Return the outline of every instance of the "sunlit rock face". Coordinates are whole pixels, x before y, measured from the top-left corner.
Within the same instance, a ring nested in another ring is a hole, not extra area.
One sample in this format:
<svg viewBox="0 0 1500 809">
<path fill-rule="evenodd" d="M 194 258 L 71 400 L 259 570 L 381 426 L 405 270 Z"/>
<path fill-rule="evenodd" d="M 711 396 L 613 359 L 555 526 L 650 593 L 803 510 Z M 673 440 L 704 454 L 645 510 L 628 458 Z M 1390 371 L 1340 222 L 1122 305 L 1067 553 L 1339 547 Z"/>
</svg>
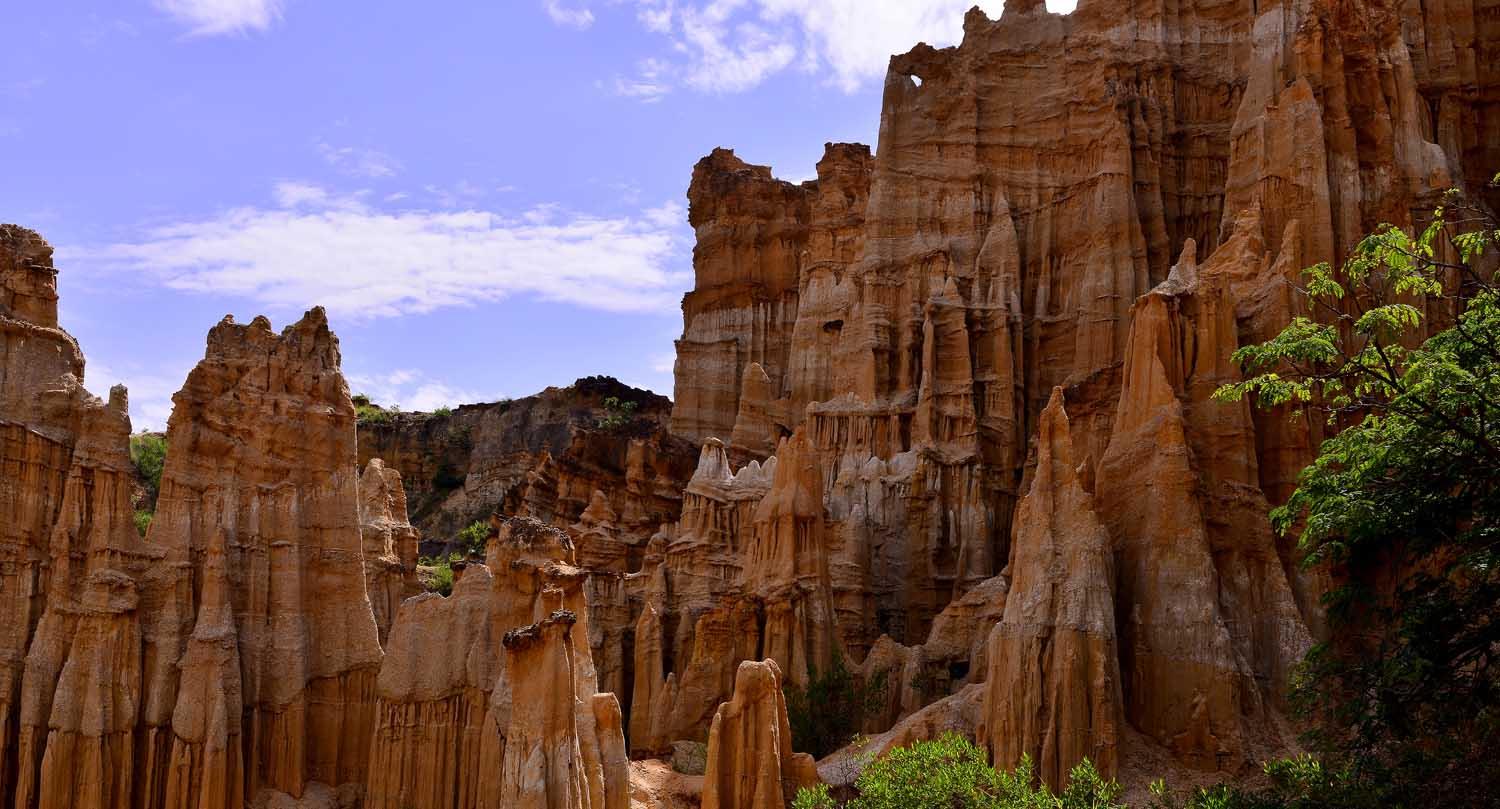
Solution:
<svg viewBox="0 0 1500 809">
<path fill-rule="evenodd" d="M 83 390 L 84 354 L 59 324 L 53 251 L 36 232 L 0 225 L 0 808 L 235 809 L 251 806 L 624 808 L 630 799 L 628 754 L 663 754 L 684 739 L 709 745 L 704 805 L 774 807 L 817 774 L 792 748 L 783 693 L 841 665 L 858 681 L 888 683 L 861 722 L 877 751 L 953 729 L 978 738 L 1002 767 L 1029 755 L 1054 787 L 1085 756 L 1130 783 L 1185 769 L 1238 775 L 1288 747 L 1281 697 L 1296 661 L 1325 628 L 1317 601 L 1326 584 L 1265 521 L 1324 436 L 1323 426 L 1211 400 L 1214 389 L 1240 377 L 1231 355 L 1303 312 L 1288 283 L 1304 265 L 1345 259 L 1356 239 L 1382 221 L 1408 226 L 1451 185 L 1500 204 L 1482 184 L 1500 165 L 1500 8 L 1491 0 L 1126 3 L 1086 0 L 1068 17 L 1016 0 L 997 21 L 970 11 L 961 45 L 893 56 L 885 84 L 878 148 L 828 143 L 815 179 L 792 185 L 720 148 L 696 165 L 688 193 L 697 242 L 671 401 L 599 376 L 521 400 L 358 425 L 334 336 L 320 308 L 277 333 L 265 318 L 217 324 L 175 403 L 157 514 L 145 538 L 133 527 L 126 391 L 99 400 Z M 446 544 L 461 527 L 496 512 L 485 556 L 460 565 L 452 595 L 414 594 L 419 540 Z"/>
<path fill-rule="evenodd" d="M 1344 259 L 1358 238 L 1382 221 L 1408 225 L 1452 185 L 1475 192 L 1500 166 L 1494 143 L 1500 18 L 1488 6 L 1459 0 L 1424 9 L 1391 0 L 1129 5 L 1087 0 L 1071 15 L 1048 14 L 1042 3 L 1014 0 L 997 21 L 971 10 L 956 48 L 917 47 L 890 60 L 877 149 L 830 143 L 814 180 L 792 185 L 720 148 L 696 165 L 690 189 L 696 285 L 684 302 L 672 430 L 704 445 L 715 488 L 708 521 L 690 502 L 643 579 L 653 582 L 638 632 L 638 678 L 631 726 L 652 727 L 694 669 L 694 626 L 725 598 L 746 598 L 765 566 L 746 502 L 770 496 L 751 484 L 775 458 L 780 481 L 787 449 L 818 467 L 822 520 L 805 512 L 800 545 L 825 557 L 837 650 L 869 678 L 886 671 L 900 680 L 866 730 L 876 733 L 967 684 L 989 679 L 982 722 L 997 762 L 1030 753 L 1053 784 L 1085 755 L 1123 773 L 1126 736 L 1166 749 L 1185 768 L 1238 772 L 1288 743 L 1278 717 L 1290 670 L 1324 625 L 1317 601 L 1325 581 L 1298 566 L 1295 549 L 1268 530 L 1269 505 L 1287 497 L 1322 436 L 1321 426 L 1210 399 L 1216 387 L 1239 378 L 1233 351 L 1271 336 L 1301 310 L 1288 285 L 1305 265 Z M 710 535 L 718 541 L 713 568 L 672 559 Z M 753 652 L 715 641 L 715 655 L 753 659 L 776 650 L 763 634 Z M 1024 675 L 1052 658 L 1070 661 L 1038 681 Z M 722 665 L 715 676 L 721 701 L 730 695 Z M 706 588 L 684 572 L 715 570 Z M 775 625 L 760 604 L 756 630 Z M 707 637 L 749 637 L 715 629 Z"/>
</svg>

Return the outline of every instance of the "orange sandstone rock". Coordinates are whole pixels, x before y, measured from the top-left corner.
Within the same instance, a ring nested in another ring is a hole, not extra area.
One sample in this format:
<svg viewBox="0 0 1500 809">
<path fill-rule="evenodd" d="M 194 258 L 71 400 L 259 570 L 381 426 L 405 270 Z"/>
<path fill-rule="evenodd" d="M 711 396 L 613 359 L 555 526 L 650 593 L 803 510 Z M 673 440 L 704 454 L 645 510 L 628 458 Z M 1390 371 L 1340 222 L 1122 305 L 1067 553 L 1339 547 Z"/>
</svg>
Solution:
<svg viewBox="0 0 1500 809">
<path fill-rule="evenodd" d="M 1057 388 L 1042 415 L 1033 486 L 1019 506 L 1009 571 L 1011 582 L 1003 618 L 990 635 L 983 736 L 998 768 L 1012 769 L 1026 755 L 1035 763 L 1037 776 L 1056 790 L 1065 786 L 1069 771 L 1087 757 L 1107 779 L 1115 776 L 1118 764 L 1118 736 L 1123 717 L 1119 656 L 1116 644 L 1109 535 L 1095 513 L 1093 500 L 1079 482 L 1062 390 Z"/>
<path fill-rule="evenodd" d="M 792 801 L 798 788 L 811 786 L 817 783 L 816 769 L 809 755 L 793 753 L 785 700 L 781 688 L 781 672 L 773 660 L 761 662 L 747 661 L 740 664 L 736 677 L 733 697 L 717 710 L 710 729 L 702 806 L 706 809 L 782 809 Z"/>
</svg>

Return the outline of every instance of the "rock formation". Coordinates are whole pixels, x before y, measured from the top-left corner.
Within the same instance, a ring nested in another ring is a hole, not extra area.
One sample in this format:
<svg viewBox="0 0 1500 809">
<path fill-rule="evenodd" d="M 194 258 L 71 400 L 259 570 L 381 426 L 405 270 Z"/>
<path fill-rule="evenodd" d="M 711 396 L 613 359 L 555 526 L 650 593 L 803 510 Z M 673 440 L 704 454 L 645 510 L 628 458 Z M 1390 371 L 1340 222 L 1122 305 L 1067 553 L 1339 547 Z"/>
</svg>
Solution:
<svg viewBox="0 0 1500 809">
<path fill-rule="evenodd" d="M 793 752 L 787 709 L 781 686 L 781 671 L 774 661 L 769 659 L 762 662 L 747 661 L 739 664 L 732 698 L 719 707 L 714 716 L 709 736 L 702 809 L 782 809 L 790 803 L 799 788 L 814 786 L 818 781 L 815 765 L 810 756 Z"/>
<path fill-rule="evenodd" d="M 550 388 L 537 395 L 490 404 L 457 406 L 451 413 L 397 413 L 386 419 L 359 422 L 359 464 L 378 458 L 402 474 L 412 521 L 429 543 L 451 540 L 459 529 L 494 512 L 536 518 L 565 529 L 579 522 L 595 501 L 602 498 L 613 521 L 604 526 L 611 542 L 625 546 L 598 550 L 630 558 L 629 568 L 638 570 L 645 543 L 662 523 L 675 521 L 681 508 L 682 491 L 691 473 L 696 446 L 666 433 L 671 403 L 663 397 L 622 384 L 608 377 L 587 377 L 565 388 Z M 629 421 L 617 427 L 602 428 L 598 422 L 607 415 L 603 402 L 610 397 L 636 405 Z M 588 556 L 594 543 L 579 541 L 579 553 Z"/>
<path fill-rule="evenodd" d="M 1484 182 L 1500 165 L 1500 18 L 1493 0 L 1290 0 L 1137 4 L 1087 0 L 1065 17 L 1032 0 L 1012 0 L 998 21 L 971 10 L 958 47 L 919 46 L 890 60 L 877 147 L 828 143 L 814 180 L 792 185 L 720 148 L 696 165 L 687 196 L 698 241 L 675 369 L 675 402 L 598 377 L 521 400 L 357 423 L 333 336 L 319 308 L 277 335 L 265 319 L 219 323 L 175 403 L 157 516 L 144 539 L 132 527 L 125 390 L 100 401 L 83 390 L 83 352 L 59 326 L 51 247 L 23 227 L 0 231 L 0 809 L 210 809 L 362 802 L 369 807 L 625 806 L 630 752 L 663 755 L 679 741 L 710 742 L 706 804 L 776 807 L 808 767 L 789 753 L 780 679 L 797 686 L 835 663 L 892 685 L 863 725 L 887 747 L 952 727 L 977 735 L 1005 767 L 1029 752 L 1053 786 L 1084 755 L 1129 779 L 1132 754 L 1204 771 L 1238 773 L 1287 746 L 1280 700 L 1294 664 L 1324 627 L 1317 599 L 1328 583 L 1265 523 L 1323 437 L 1323 425 L 1211 400 L 1216 387 L 1239 378 L 1232 352 L 1276 333 L 1303 305 L 1287 284 L 1304 265 L 1346 258 L 1355 239 L 1383 220 L 1410 227 L 1449 185 L 1500 206 Z M 484 561 L 461 564 L 452 596 L 412 595 L 418 532 L 437 549 L 493 511 L 499 518 Z M 637 406 L 621 421 L 609 398 Z"/>
<path fill-rule="evenodd" d="M 386 467 L 381 459 L 372 459 L 365 466 L 359 481 L 359 517 L 367 588 L 382 647 L 386 643 L 399 606 L 405 599 L 417 595 L 421 590 L 415 576 L 418 553 L 418 532 L 407 520 L 406 498 L 399 471 Z"/>
<path fill-rule="evenodd" d="M 1069 16 L 1018 0 L 997 21 L 971 10 L 958 47 L 920 46 L 890 61 L 877 150 L 829 144 L 815 181 L 792 185 L 720 148 L 696 166 L 690 191 L 696 287 L 685 301 L 672 427 L 680 436 L 725 447 L 726 466 L 765 458 L 779 436 L 802 435 L 820 473 L 822 539 L 840 642 L 865 677 L 900 672 L 885 709 L 866 729 L 874 733 L 959 687 L 989 678 L 985 727 L 1001 762 L 1031 751 L 1053 784 L 1084 754 L 1115 766 L 1124 732 L 1140 732 L 1189 767 L 1236 772 L 1286 743 L 1277 716 L 1290 669 L 1321 629 L 1319 574 L 1301 570 L 1294 546 L 1271 535 L 1264 515 L 1290 491 L 1321 437 L 1321 426 L 1211 400 L 1212 390 L 1239 377 L 1232 351 L 1275 334 L 1300 307 L 1287 284 L 1304 265 L 1342 259 L 1360 236 L 1382 220 L 1409 225 L 1452 184 L 1477 194 L 1494 155 L 1496 72 L 1476 62 L 1500 48 L 1500 19 L 1465 0 L 1422 9 L 1385 0 L 1131 7 L 1086 0 Z M 1054 653 L 1068 662 L 1029 682 L 1021 675 Z M 1043 407 L 1059 388 L 1056 415 Z M 1060 604 L 1041 593 L 1073 593 Z M 1037 504 L 1020 514 L 1023 492 Z"/>
<path fill-rule="evenodd" d="M 626 759 L 622 716 L 612 695 L 597 694 L 597 680 L 590 653 L 584 583 L 588 573 L 574 566 L 574 549 L 569 535 L 532 519 L 507 519 L 487 550 L 486 563 L 465 566 L 450 598 L 427 593 L 402 603 L 380 673 L 367 802 L 371 809 L 419 805 L 433 809 L 510 806 L 582 809 L 624 809 Z"/>
<path fill-rule="evenodd" d="M 1123 715 L 1112 584 L 1114 579 L 1109 537 L 1079 479 L 1063 397 L 1059 387 L 1041 415 L 1032 487 L 1019 505 L 1008 573 L 1011 581 L 1003 618 L 990 634 L 984 715 L 989 727 L 981 732 L 998 766 L 1012 769 L 1025 754 L 1035 763 L 1037 777 L 1057 790 L 1065 785 L 1068 772 L 1087 757 L 1105 777 L 1114 778 L 1118 762 L 1118 734 Z"/>
</svg>

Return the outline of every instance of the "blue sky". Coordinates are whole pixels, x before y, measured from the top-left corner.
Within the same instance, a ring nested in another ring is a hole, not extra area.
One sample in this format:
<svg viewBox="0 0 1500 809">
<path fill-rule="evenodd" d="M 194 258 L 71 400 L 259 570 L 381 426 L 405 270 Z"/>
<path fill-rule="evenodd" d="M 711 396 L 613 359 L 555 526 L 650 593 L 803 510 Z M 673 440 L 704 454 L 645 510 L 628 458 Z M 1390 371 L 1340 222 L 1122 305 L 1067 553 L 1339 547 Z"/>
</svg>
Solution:
<svg viewBox="0 0 1500 809">
<path fill-rule="evenodd" d="M 825 141 L 875 142 L 885 59 L 920 40 L 951 45 L 971 0 L 432 0 L 423 3 L 340 0 L 51 0 L 9 5 L 0 74 L 0 219 L 36 228 L 58 249 L 63 325 L 81 341 L 88 360 L 87 387 L 100 394 L 118 380 L 130 386 L 135 427 L 160 428 L 170 413 L 170 398 L 202 353 L 206 331 L 227 313 L 244 322 L 264 312 L 279 328 L 316 303 L 328 307 L 352 387 L 412 410 L 521 395 L 599 372 L 671 395 L 672 340 L 681 330 L 679 298 L 691 285 L 691 245 L 684 195 L 694 161 L 720 145 L 791 180 L 811 178 Z M 979 3 L 997 17 L 1001 0 Z"/>
</svg>

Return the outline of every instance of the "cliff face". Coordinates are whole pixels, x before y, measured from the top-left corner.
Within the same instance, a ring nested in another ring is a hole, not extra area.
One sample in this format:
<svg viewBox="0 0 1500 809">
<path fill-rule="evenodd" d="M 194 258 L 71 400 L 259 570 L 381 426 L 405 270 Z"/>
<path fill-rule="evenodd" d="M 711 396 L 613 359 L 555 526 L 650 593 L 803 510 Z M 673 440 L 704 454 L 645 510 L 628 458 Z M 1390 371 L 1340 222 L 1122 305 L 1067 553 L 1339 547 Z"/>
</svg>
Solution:
<svg viewBox="0 0 1500 809">
<path fill-rule="evenodd" d="M 413 523 L 429 543 L 449 540 L 463 527 L 494 512 L 533 517 L 564 528 L 589 519 L 597 526 L 608 516 L 608 529 L 625 535 L 624 546 L 649 538 L 662 523 L 677 519 L 683 489 L 692 471 L 693 445 L 667 433 L 670 401 L 605 377 L 588 377 L 566 388 L 550 388 L 537 395 L 497 403 L 459 406 L 449 414 L 394 413 L 386 420 L 361 420 L 358 431 L 358 460 L 362 467 L 376 457 L 401 474 Z M 605 420 L 624 411 L 611 411 L 604 402 L 611 397 L 632 409 L 615 424 Z M 610 548 L 586 548 L 584 555 L 612 553 Z M 626 549 L 621 547 L 617 567 L 624 573 Z M 637 569 L 642 548 L 629 549 Z"/>
<path fill-rule="evenodd" d="M 205 355 L 175 398 L 157 513 L 144 539 L 133 526 L 126 393 L 118 386 L 103 403 L 81 389 L 82 355 L 56 323 L 55 273 L 46 243 L 29 230 L 0 226 L 0 390 L 5 394 L 0 449 L 5 628 L 0 653 L 0 806 L 30 809 L 235 809 L 248 806 L 351 807 L 428 791 L 452 797 L 455 768 L 494 773 L 460 805 L 624 809 L 628 795 L 622 712 L 613 696 L 598 692 L 587 627 L 586 571 L 575 569 L 568 535 L 535 522 L 502 531 L 491 563 L 502 571 L 493 591 L 484 565 L 473 565 L 454 598 L 413 598 L 417 533 L 408 522 L 400 474 L 374 458 L 356 475 L 355 409 L 339 368 L 338 343 L 319 308 L 277 334 L 263 317 L 241 326 L 228 317 L 209 332 Z M 442 732 L 442 711 L 475 708 L 473 716 L 446 722 L 467 732 L 461 749 L 426 746 L 420 759 L 404 751 L 413 738 Z M 391 722 L 414 715 L 432 724 L 415 730 Z"/>
<path fill-rule="evenodd" d="M 1233 350 L 1271 336 L 1300 309 L 1286 282 L 1308 263 L 1341 260 L 1358 236 L 1383 220 L 1407 226 L 1451 184 L 1475 193 L 1500 160 L 1500 0 L 1127 3 L 1085 0 L 1072 16 L 1049 15 L 1038 0 L 1012 0 L 999 21 L 970 11 L 962 45 L 894 56 L 885 86 L 879 148 L 829 143 L 815 180 L 793 186 L 721 149 L 697 164 L 688 196 L 698 242 L 677 359 L 675 403 L 598 377 L 517 401 L 357 424 L 334 337 L 319 308 L 278 334 L 265 319 L 220 322 L 175 402 L 157 516 L 145 539 L 133 529 L 125 390 L 101 402 L 83 390 L 83 353 L 58 324 L 52 250 L 35 232 L 0 225 L 0 808 L 325 806 L 622 808 L 629 799 L 627 752 L 660 754 L 682 739 L 709 741 L 708 805 L 779 806 L 786 783 L 811 781 L 810 763 L 793 755 L 780 691 L 836 664 L 891 685 L 865 724 L 880 750 L 952 728 L 978 736 L 1005 767 L 1029 753 L 1053 786 L 1085 755 L 1129 783 L 1161 775 L 1140 762 L 1235 774 L 1287 746 L 1280 700 L 1293 666 L 1323 628 L 1317 605 L 1324 583 L 1266 523 L 1322 436 L 1320 426 L 1210 400 L 1215 387 L 1237 378 Z M 498 511 L 485 560 L 462 565 L 452 596 L 413 595 L 418 539 L 437 540 Z M 608 397 L 638 405 L 624 418 Z"/>
<path fill-rule="evenodd" d="M 1342 260 L 1359 237 L 1382 221 L 1407 225 L 1451 185 L 1477 192 L 1500 164 L 1495 133 L 1500 10 L 1491 3 L 1325 2 L 1139 4 L 1084 0 L 1072 15 L 1049 14 L 1038 0 L 1011 0 L 999 21 L 971 10 L 961 46 L 940 50 L 923 45 L 890 61 L 877 150 L 829 144 L 816 180 L 792 186 L 720 149 L 697 164 L 688 196 L 698 240 L 678 356 L 673 431 L 701 442 L 718 487 L 708 503 L 720 538 L 714 570 L 763 570 L 743 506 L 761 495 L 774 441 L 795 434 L 797 461 L 818 467 L 822 519 L 808 509 L 798 548 L 824 554 L 837 638 L 866 675 L 896 670 L 939 688 L 895 688 L 875 732 L 962 684 L 989 678 L 982 734 L 1003 764 L 1029 751 L 1054 784 L 1085 754 L 1113 768 L 1126 735 L 1138 733 L 1190 768 L 1236 772 L 1287 743 L 1276 715 L 1291 669 L 1323 624 L 1316 603 L 1322 585 L 1266 527 L 1269 504 L 1285 498 L 1321 437 L 1319 426 L 1209 400 L 1214 388 L 1239 377 L 1230 356 L 1239 346 L 1271 337 L 1300 310 L 1286 282 L 1311 263 Z M 668 595 L 648 615 L 650 626 L 677 625 L 676 660 L 637 662 L 680 688 L 694 669 L 687 630 L 704 599 L 679 587 L 667 556 Z M 671 545 L 704 533 L 691 499 Z"/>
</svg>

